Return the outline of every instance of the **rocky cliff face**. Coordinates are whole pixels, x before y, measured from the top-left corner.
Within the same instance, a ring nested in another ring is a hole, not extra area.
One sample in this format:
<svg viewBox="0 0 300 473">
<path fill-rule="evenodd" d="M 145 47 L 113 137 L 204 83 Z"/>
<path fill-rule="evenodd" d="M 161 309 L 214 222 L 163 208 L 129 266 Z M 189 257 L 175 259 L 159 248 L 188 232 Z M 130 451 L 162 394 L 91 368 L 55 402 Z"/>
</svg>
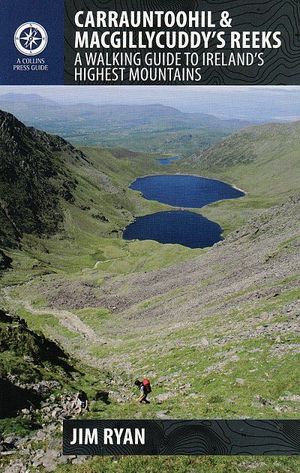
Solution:
<svg viewBox="0 0 300 473">
<path fill-rule="evenodd" d="M 10 114 L 0 111 L 0 246 L 13 246 L 21 237 L 23 233 L 50 234 L 56 231 L 62 219 L 62 212 L 59 200 L 73 201 L 73 191 L 76 186 L 76 181 L 67 168 L 65 161 L 70 160 L 81 160 L 85 159 L 84 155 L 60 137 L 50 135 L 32 128 L 27 127 Z"/>
</svg>

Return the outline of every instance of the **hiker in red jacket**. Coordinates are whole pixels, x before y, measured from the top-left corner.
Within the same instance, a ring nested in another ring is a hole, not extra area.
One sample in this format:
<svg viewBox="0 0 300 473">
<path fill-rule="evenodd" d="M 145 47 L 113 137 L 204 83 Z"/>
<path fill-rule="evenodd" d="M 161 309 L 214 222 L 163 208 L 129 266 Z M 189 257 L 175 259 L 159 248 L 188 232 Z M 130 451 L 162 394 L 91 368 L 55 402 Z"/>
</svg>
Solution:
<svg viewBox="0 0 300 473">
<path fill-rule="evenodd" d="M 137 379 L 134 384 L 139 387 L 140 391 L 140 397 L 138 398 L 138 402 L 142 403 L 144 402 L 148 404 L 151 401 L 147 400 L 147 396 L 151 391 L 151 385 L 149 379 L 144 378 L 143 381 L 141 381 Z"/>
</svg>

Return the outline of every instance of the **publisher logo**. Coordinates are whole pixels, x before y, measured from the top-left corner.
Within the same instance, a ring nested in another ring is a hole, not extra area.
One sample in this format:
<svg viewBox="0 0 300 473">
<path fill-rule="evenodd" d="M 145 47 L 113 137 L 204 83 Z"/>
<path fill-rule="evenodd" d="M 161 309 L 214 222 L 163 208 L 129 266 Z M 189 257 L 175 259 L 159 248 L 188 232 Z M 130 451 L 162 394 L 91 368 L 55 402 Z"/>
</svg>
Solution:
<svg viewBox="0 0 300 473">
<path fill-rule="evenodd" d="M 38 23 L 34 22 L 26 22 L 18 27 L 15 33 L 14 38 L 14 44 L 18 51 L 24 55 L 29 56 L 35 56 L 43 52 L 47 45 L 48 41 L 48 36 L 46 31 L 44 27 Z"/>
</svg>

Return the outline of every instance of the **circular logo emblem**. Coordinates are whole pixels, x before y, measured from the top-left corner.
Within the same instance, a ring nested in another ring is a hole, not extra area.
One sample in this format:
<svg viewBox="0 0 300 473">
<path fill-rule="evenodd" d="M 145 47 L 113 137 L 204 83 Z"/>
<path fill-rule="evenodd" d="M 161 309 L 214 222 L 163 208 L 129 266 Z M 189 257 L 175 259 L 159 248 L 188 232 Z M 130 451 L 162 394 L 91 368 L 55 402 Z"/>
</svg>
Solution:
<svg viewBox="0 0 300 473">
<path fill-rule="evenodd" d="M 19 26 L 16 31 L 14 37 L 14 41 L 15 45 L 19 52 L 25 55 L 30 56 L 34 56 L 40 54 L 46 48 L 48 41 L 48 36 L 46 31 L 43 26 L 38 23 L 34 22 L 28 22 Z"/>
</svg>

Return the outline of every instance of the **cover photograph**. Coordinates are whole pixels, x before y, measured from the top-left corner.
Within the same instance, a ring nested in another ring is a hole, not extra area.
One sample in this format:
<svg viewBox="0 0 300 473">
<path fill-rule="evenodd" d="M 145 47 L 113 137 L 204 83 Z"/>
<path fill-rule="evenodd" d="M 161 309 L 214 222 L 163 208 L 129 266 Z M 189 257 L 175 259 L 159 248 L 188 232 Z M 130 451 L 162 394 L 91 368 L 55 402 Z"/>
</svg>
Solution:
<svg viewBox="0 0 300 473">
<path fill-rule="evenodd" d="M 189 473 L 297 473 L 300 469 L 300 306 L 299 302 L 300 88 L 300 5 L 298 1 L 176 0 L 0 0 L 0 469 L 0 473 L 133 473 L 137 471 Z"/>
</svg>

